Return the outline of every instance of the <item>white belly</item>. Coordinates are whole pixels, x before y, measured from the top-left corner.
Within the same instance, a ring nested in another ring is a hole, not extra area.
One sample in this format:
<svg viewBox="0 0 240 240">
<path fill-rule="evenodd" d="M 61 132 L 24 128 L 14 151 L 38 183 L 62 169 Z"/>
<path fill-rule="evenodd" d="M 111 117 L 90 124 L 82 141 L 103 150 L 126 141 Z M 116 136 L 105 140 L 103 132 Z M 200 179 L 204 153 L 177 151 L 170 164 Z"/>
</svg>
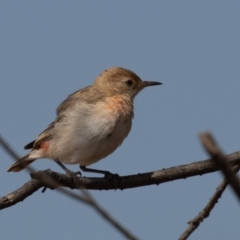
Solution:
<svg viewBox="0 0 240 240">
<path fill-rule="evenodd" d="M 108 109 L 103 109 L 95 114 L 89 111 L 85 112 L 87 114 L 82 114 L 85 109 L 80 109 L 81 114 L 75 111 L 74 112 L 70 112 L 56 128 L 55 146 L 52 145 L 55 156 L 52 158 L 56 158 L 62 162 L 68 164 L 79 164 L 83 166 L 87 166 L 98 161 L 112 153 L 117 147 L 121 145 L 123 141 L 127 136 L 131 128 L 132 120 L 132 111 L 129 115 L 122 116 L 119 111 L 113 112 Z M 61 128 L 61 132 L 57 130 Z"/>
<path fill-rule="evenodd" d="M 121 145 L 123 141 L 127 136 L 131 128 L 131 120 L 127 121 L 120 121 L 115 125 L 114 129 L 110 129 L 113 131 L 105 131 L 103 132 L 108 134 L 102 134 L 94 136 L 86 145 L 82 152 L 81 148 L 74 154 L 72 160 L 74 161 L 71 163 L 78 163 L 81 165 L 86 166 L 96 162 L 103 158 L 104 158 L 116 150 L 117 147 Z"/>
</svg>

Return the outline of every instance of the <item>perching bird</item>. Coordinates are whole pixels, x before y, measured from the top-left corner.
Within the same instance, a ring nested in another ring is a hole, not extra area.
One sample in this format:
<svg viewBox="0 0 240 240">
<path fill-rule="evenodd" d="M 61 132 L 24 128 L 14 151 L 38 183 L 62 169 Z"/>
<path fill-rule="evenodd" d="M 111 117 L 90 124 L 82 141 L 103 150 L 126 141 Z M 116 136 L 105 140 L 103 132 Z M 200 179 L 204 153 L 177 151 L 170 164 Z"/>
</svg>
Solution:
<svg viewBox="0 0 240 240">
<path fill-rule="evenodd" d="M 56 119 L 33 141 L 26 145 L 24 149 L 31 149 L 29 153 L 20 159 L 7 170 L 17 172 L 25 168 L 34 161 L 41 158 L 49 158 L 57 162 L 67 173 L 71 172 L 61 163 L 70 164 L 79 164 L 81 169 L 85 171 L 105 174 L 110 172 L 86 168 L 86 166 L 90 165 L 104 158 L 116 150 L 122 143 L 129 133 L 131 128 L 133 115 L 133 101 L 135 96 L 144 88 L 148 86 L 160 85 L 160 82 L 147 81 L 143 81 L 133 72 L 127 69 L 116 67 L 112 67 L 102 72 L 96 79 L 92 85 L 79 90 L 70 95 L 58 106 Z"/>
</svg>

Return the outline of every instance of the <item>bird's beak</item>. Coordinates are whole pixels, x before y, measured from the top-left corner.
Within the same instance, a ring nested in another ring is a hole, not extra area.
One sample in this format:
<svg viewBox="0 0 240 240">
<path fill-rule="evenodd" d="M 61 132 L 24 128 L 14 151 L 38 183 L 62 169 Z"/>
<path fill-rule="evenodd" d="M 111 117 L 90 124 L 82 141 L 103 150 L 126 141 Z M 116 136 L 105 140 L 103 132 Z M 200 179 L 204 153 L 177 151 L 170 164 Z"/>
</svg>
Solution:
<svg viewBox="0 0 240 240">
<path fill-rule="evenodd" d="M 143 89 L 145 87 L 158 85 L 162 85 L 162 83 L 161 82 L 151 81 L 143 81 Z"/>
</svg>

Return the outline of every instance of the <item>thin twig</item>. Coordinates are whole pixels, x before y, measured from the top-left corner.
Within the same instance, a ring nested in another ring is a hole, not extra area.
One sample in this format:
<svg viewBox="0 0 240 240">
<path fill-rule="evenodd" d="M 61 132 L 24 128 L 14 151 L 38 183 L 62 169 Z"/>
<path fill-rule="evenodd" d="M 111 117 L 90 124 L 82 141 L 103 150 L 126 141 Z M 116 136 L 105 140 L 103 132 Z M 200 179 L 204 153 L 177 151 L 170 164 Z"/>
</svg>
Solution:
<svg viewBox="0 0 240 240">
<path fill-rule="evenodd" d="M 139 239 L 135 236 L 128 230 L 121 225 L 105 210 L 103 210 L 103 209 L 93 198 L 86 190 L 82 189 L 83 193 L 86 196 L 84 197 L 85 201 L 83 203 L 87 204 L 91 206 L 95 209 L 95 211 L 99 213 L 100 216 L 104 218 L 107 222 L 111 223 L 112 226 L 121 233 L 128 239 L 132 240 L 136 240 Z M 80 196 L 77 196 L 71 192 L 61 188 L 59 189 L 60 191 L 64 190 L 64 193 L 68 193 L 65 195 L 68 196 L 72 198 L 73 199 L 80 200 L 79 197 Z"/>
<path fill-rule="evenodd" d="M 213 195 L 210 199 L 210 200 L 200 213 L 194 218 L 187 223 L 189 224 L 187 228 L 180 237 L 179 240 L 185 240 L 192 234 L 194 230 L 196 230 L 199 226 L 204 220 L 206 218 L 210 215 L 210 213 L 215 206 L 217 204 L 228 184 L 228 182 L 225 178 L 220 184 Z M 240 165 L 233 167 L 233 171 L 236 173 L 239 171 L 240 167 Z"/>
<path fill-rule="evenodd" d="M 236 195 L 237 196 L 239 201 L 240 201 L 240 182 L 238 178 L 235 174 L 231 168 L 232 166 L 230 165 L 220 149 L 217 145 L 217 144 L 215 140 L 212 135 L 208 132 L 207 132 L 200 135 L 200 138 L 205 149 L 211 156 L 215 163 L 218 164 L 218 165 L 222 172 L 224 176 L 225 176 Z"/>
</svg>

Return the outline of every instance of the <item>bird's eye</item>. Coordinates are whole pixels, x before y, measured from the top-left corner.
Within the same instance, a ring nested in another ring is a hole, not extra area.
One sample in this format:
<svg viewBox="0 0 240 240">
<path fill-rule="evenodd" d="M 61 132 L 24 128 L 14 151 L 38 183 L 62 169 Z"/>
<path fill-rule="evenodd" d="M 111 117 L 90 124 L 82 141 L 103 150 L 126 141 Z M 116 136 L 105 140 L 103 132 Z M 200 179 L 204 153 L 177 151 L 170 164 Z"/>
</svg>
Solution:
<svg viewBox="0 0 240 240">
<path fill-rule="evenodd" d="M 133 81 L 131 80 L 127 80 L 125 83 L 129 86 L 131 87 L 133 85 Z"/>
</svg>

